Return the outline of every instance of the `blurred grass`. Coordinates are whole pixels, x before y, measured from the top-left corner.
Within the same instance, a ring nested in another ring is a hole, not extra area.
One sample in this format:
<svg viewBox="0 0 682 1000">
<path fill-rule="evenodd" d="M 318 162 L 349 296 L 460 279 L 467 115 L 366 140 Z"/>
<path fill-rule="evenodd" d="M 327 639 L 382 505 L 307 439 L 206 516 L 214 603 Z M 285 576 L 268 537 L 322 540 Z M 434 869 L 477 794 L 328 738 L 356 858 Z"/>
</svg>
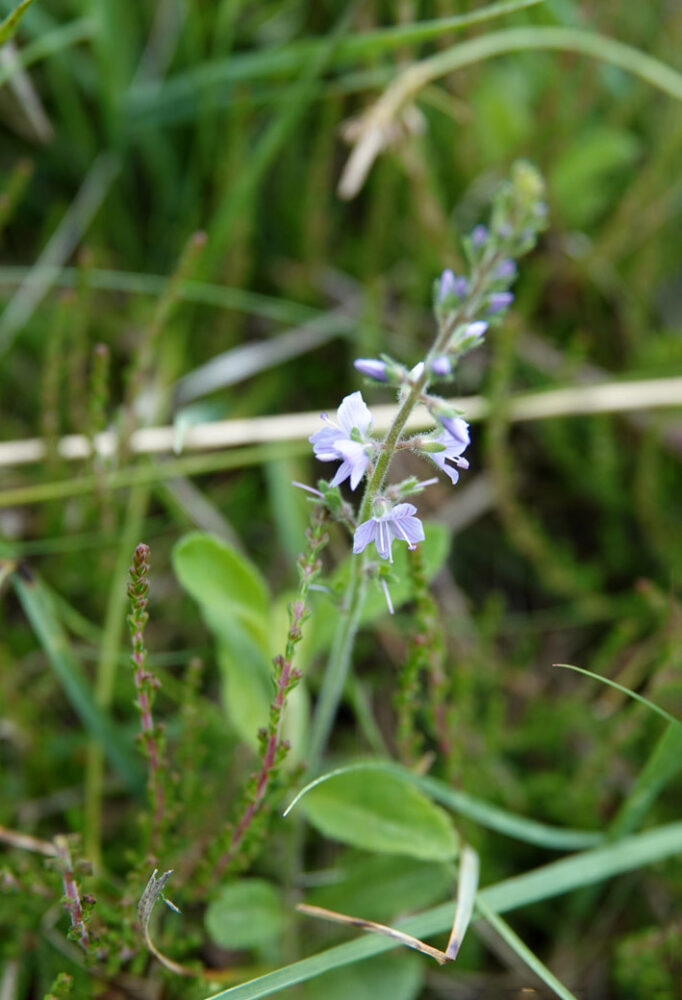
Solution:
<svg viewBox="0 0 682 1000">
<path fill-rule="evenodd" d="M 38 0 L 25 10 L 14 37 L 17 58 L 55 133 L 47 143 L 38 136 L 6 63 L 0 65 L 0 297 L 0 405 L 3 440 L 28 438 L 89 430 L 77 424 L 76 385 L 88 403 L 92 349 L 100 342 L 110 349 L 112 374 L 104 406 L 111 426 L 175 419 L 177 380 L 238 345 L 272 341 L 319 315 L 349 314 L 345 335 L 216 390 L 200 401 L 211 419 L 329 408 L 357 385 L 350 360 L 384 348 L 414 363 L 430 338 L 430 284 L 440 268 L 460 264 L 457 237 L 482 219 L 490 193 L 518 155 L 535 161 L 548 179 L 551 226 L 540 248 L 524 266 L 508 330 L 463 366 L 457 392 L 484 391 L 499 403 L 494 420 L 473 438 L 471 481 L 485 472 L 491 498 L 454 537 L 450 565 L 435 587 L 448 627 L 459 753 L 457 791 L 548 824 L 620 832 L 679 818 L 678 734 L 617 695 L 548 668 L 561 659 L 591 668 L 680 716 L 681 441 L 679 415 L 579 416 L 508 426 L 503 411 L 508 394 L 606 377 L 645 378 L 682 373 L 681 106 L 649 85 L 679 96 L 682 9 L 677 5 L 551 0 L 535 4 L 447 4 L 433 0 L 344 4 L 276 0 L 141 4 L 129 0 Z M 129 464 L 0 468 L 0 537 L 30 558 L 32 569 L 59 598 L 99 630 L 125 557 L 120 538 L 151 541 L 155 566 L 150 645 L 180 663 L 207 638 L 169 573 L 169 552 L 180 533 L 202 522 L 199 504 L 181 506 L 155 485 L 159 470 L 141 459 Z M 57 789 L 81 789 L 83 740 L 71 714 L 75 706 L 98 735 L 128 733 L 132 693 L 122 669 L 111 688 L 112 728 L 94 719 L 92 648 L 81 648 L 74 617 L 33 615 L 34 635 L 19 602 L 5 590 L 0 608 L 0 823 L 17 823 L 20 803 L 40 803 Z M 163 474 L 204 477 L 195 484 L 263 569 L 275 594 L 290 586 L 302 507 L 282 497 L 290 461 L 309 482 L 318 474 L 302 447 L 275 445 L 168 460 Z M 596 892 L 585 911 L 562 899 L 520 913 L 514 928 L 541 955 L 566 955 L 582 969 L 581 934 L 604 977 L 629 940 L 674 916 L 682 889 L 679 868 L 663 867 L 633 883 Z M 381 154 L 357 200 L 342 204 L 334 192 L 348 152 L 340 137 L 343 123 L 363 112 L 399 72 L 427 58 L 444 72 L 416 97 L 425 128 Z M 132 408 L 129 384 L 132 361 L 188 237 L 203 228 L 208 248 L 157 341 Z M 390 737 L 391 670 L 404 652 L 403 626 L 393 623 L 360 642 L 360 677 L 381 732 Z M 537 847 L 513 843 L 462 819 L 489 884 L 541 863 Z M 104 850 L 114 871 L 126 872 L 119 832 L 134 813 L 107 808 L 105 784 Z M 82 324 L 87 372 L 79 376 L 68 336 L 55 348 L 62 287 L 75 328 Z M 68 809 L 32 820 L 34 833 L 81 828 L 87 804 L 79 790 Z M 235 740 L 213 727 L 207 737 L 221 767 L 207 765 L 206 782 L 226 780 Z M 51 944 L 41 940 L 39 968 L 23 995 L 42 996 L 56 959 Z M 116 164 L 82 214 L 78 194 L 100 164 Z M 335 738 L 338 753 L 363 750 L 349 715 Z M 109 615 L 108 655 L 113 664 L 124 658 L 117 612 Z M 202 696 L 208 714 L 215 708 L 215 665 L 208 659 Z M 5 952 L 26 932 L 0 915 Z M 147 512 L 132 516 L 129 497 L 150 486 Z M 613 986 L 614 996 L 648 1000 L 645 992 Z M 434 504 L 456 498 L 441 485 L 432 494 Z"/>
</svg>

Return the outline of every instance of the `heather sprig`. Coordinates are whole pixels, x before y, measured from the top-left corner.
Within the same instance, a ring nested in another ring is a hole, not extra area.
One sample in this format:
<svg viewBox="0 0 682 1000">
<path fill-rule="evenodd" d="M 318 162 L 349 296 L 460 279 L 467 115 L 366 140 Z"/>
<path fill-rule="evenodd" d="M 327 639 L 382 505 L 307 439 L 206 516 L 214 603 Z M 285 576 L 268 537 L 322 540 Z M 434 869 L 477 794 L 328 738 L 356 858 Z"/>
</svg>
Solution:
<svg viewBox="0 0 682 1000">
<path fill-rule="evenodd" d="M 149 594 L 150 548 L 142 542 L 135 550 L 129 573 L 128 593 L 131 611 L 127 618 L 133 651 L 131 656 L 136 692 L 136 705 L 140 715 L 141 731 L 140 735 L 144 753 L 148 762 L 148 785 L 152 808 L 151 843 L 152 849 L 156 845 L 165 820 L 166 804 L 164 745 L 163 731 L 160 726 L 155 725 L 152 714 L 152 705 L 160 682 L 146 667 L 147 654 L 144 633 L 149 616 L 147 609 Z"/>
<path fill-rule="evenodd" d="M 289 744 L 282 736 L 282 725 L 288 696 L 301 680 L 301 673 L 293 664 L 296 649 L 303 636 L 302 628 L 310 613 L 308 603 L 309 592 L 322 568 L 320 555 L 328 540 L 327 530 L 328 510 L 324 503 L 316 502 L 313 508 L 310 525 L 306 532 L 307 548 L 298 558 L 299 587 L 295 599 L 288 605 L 289 625 L 284 653 L 276 656 L 273 661 L 274 669 L 275 696 L 271 702 L 267 726 L 259 733 L 262 764 L 246 785 L 241 813 L 236 824 L 230 831 L 228 845 L 216 862 L 213 877 L 217 879 L 227 870 L 236 871 L 243 869 L 248 864 L 259 836 L 262 832 L 262 824 L 255 822 L 263 811 L 289 749 Z"/>
<path fill-rule="evenodd" d="M 54 838 L 55 860 L 61 876 L 64 892 L 62 904 L 70 919 L 71 925 L 68 937 L 77 942 L 84 951 L 89 952 L 92 942 L 90 933 L 88 929 L 88 922 L 94 902 L 93 897 L 82 895 L 76 878 L 75 868 L 68 837 L 59 835 Z"/>
<path fill-rule="evenodd" d="M 414 620 L 405 663 L 401 669 L 396 707 L 398 712 L 397 737 L 402 756 L 406 763 L 415 763 L 422 746 L 421 734 L 418 730 L 418 714 L 422 706 L 426 725 L 446 763 L 452 755 L 451 714 L 448 679 L 445 668 L 445 640 L 437 605 L 428 584 L 422 551 L 418 547 L 408 563 L 414 599 Z"/>
</svg>

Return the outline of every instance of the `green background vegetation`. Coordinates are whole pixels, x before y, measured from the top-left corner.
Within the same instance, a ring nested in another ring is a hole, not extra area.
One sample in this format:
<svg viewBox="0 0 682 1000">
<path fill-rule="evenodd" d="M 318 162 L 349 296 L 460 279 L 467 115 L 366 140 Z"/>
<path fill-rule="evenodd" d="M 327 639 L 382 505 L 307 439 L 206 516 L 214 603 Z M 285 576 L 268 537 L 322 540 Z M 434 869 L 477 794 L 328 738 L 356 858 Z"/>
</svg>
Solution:
<svg viewBox="0 0 682 1000">
<path fill-rule="evenodd" d="M 664 68 L 682 70 L 682 8 L 678 4 L 550 0 L 471 27 L 420 33 L 415 24 L 476 10 L 473 2 L 359 2 L 136 0 L 35 1 L 25 12 L 1 72 L 0 408 L 2 441 L 45 437 L 49 452 L 39 463 L 0 467 L 0 555 L 25 560 L 39 583 L 3 587 L 0 607 L 0 823 L 40 837 L 76 831 L 103 850 L 112 908 L 138 855 L 140 809 L 121 775 L 135 785 L 133 690 L 124 631 L 126 573 L 134 547 L 143 539 L 153 550 L 148 661 L 163 685 L 155 709 L 177 751 L 185 816 L 161 866 L 178 868 L 207 818 L 221 822 L 253 762 L 247 736 L 223 706 L 227 654 L 207 609 L 194 603 L 175 577 L 171 551 L 188 530 L 211 531 L 252 560 L 267 584 L 263 647 L 281 648 L 308 506 L 289 481 L 319 476 L 305 441 L 152 461 L 123 450 L 114 459 L 67 462 L 56 450 L 60 435 L 153 424 L 189 423 L 336 408 L 342 395 L 360 386 L 351 359 L 382 350 L 413 365 L 432 339 L 431 282 L 444 266 L 462 269 L 458 238 L 484 219 L 491 196 L 518 156 L 533 161 L 547 178 L 550 224 L 537 250 L 522 263 L 515 305 L 505 326 L 462 366 L 455 392 L 488 396 L 494 416 L 472 427 L 471 468 L 454 490 L 443 479 L 419 506 L 453 538 L 433 585 L 447 631 L 453 751 L 435 771 L 457 789 L 543 823 L 622 834 L 679 820 L 679 735 L 622 693 L 550 664 L 573 662 L 636 690 L 681 718 L 682 419 L 672 411 L 569 416 L 510 425 L 505 404 L 512 394 L 617 378 L 637 380 L 682 374 L 682 115 L 682 80 Z M 679 996 L 680 858 L 523 909 L 513 917 L 516 931 L 581 997 L 672 1000 Z M 345 202 L 334 193 L 346 159 L 343 125 L 366 109 L 401 68 L 470 38 L 523 26 L 567 28 L 610 36 L 659 61 L 652 83 L 597 57 L 529 48 L 470 64 L 427 85 L 416 98 L 423 127 L 381 153 L 357 199 Z M 31 964 L 20 962 L 16 999 L 42 997 L 61 969 L 76 976 L 75 996 L 98 995 L 96 981 L 58 947 L 68 925 L 58 910 L 59 880 L 36 860 L 8 850 L 0 909 L 0 953 L 7 961 L 31 949 Z M 299 988 L 305 997 L 466 997 L 530 982 L 492 931 L 488 941 L 470 934 L 456 967 L 441 971 L 397 952 L 329 975 L 342 978 Z M 394 694 L 409 630 L 408 605 L 360 634 L 354 682 L 333 736 L 328 764 L 395 748 Z M 314 889 L 319 903 L 385 921 L 441 901 L 451 893 L 447 864 L 413 861 L 414 880 L 388 855 L 373 870 L 381 906 L 355 911 L 368 855 L 339 849 L 306 829 L 305 868 L 346 871 L 348 891 Z M 181 924 L 171 915 L 163 922 L 167 951 L 214 966 L 234 963 L 238 981 L 338 940 L 338 931 L 307 925 L 274 907 L 272 939 L 232 957 L 205 943 L 195 898 Z M 482 883 L 488 885 L 554 859 L 545 848 L 513 840 L 464 817 L 456 825 L 481 854 Z M 161 984 L 154 996 L 201 997 L 208 987 L 166 976 L 139 954 L 129 975 Z M 182 378 L 226 351 L 260 343 L 257 354 L 230 356 L 218 384 L 190 392 Z M 253 872 L 276 883 L 287 868 L 290 837 L 278 827 Z M 313 698 L 323 669 L 318 625 L 304 657 Z M 111 710 L 111 727 L 82 707 L 83 692 Z M 205 664 L 195 693 L 188 695 L 188 664 L 198 656 Z M 340 530 L 328 546 L 330 568 L 348 552 Z M 130 996 L 116 970 L 104 996 Z M 92 733 L 114 767 L 93 765 Z M 293 745 L 307 725 L 304 704 L 291 724 Z M 109 373 L 97 366 L 96 344 L 109 348 Z M 363 389 L 370 404 L 391 399 L 378 387 Z M 399 44 L 378 29 L 404 25 Z"/>
</svg>

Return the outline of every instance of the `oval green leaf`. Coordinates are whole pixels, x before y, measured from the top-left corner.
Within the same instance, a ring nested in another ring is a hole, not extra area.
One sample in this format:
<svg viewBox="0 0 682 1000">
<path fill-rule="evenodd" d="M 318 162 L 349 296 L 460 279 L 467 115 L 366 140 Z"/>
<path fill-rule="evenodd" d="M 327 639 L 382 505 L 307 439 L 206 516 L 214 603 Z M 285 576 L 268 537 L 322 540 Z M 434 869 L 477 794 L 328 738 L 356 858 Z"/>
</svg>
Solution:
<svg viewBox="0 0 682 1000">
<path fill-rule="evenodd" d="M 406 855 L 426 860 L 448 860 L 457 854 L 457 838 L 448 815 L 405 779 L 396 774 L 367 769 L 337 774 L 310 789 L 301 802 L 301 808 L 310 822 L 323 834 L 333 839 L 364 849 L 381 853 Z"/>
<path fill-rule="evenodd" d="M 172 557 L 174 571 L 183 588 L 199 603 L 208 626 L 216 634 L 229 633 L 230 620 L 236 617 L 256 636 L 264 642 L 267 635 L 267 621 L 269 597 L 265 582 L 253 564 L 221 540 L 207 533 L 196 532 L 185 536 L 174 547 Z"/>
<path fill-rule="evenodd" d="M 285 923 L 285 911 L 278 891 L 270 882 L 260 879 L 247 879 L 226 884 L 221 889 L 218 897 L 208 905 L 205 915 L 205 927 L 212 940 L 221 947 L 232 949 L 254 948 L 273 939 L 281 933 Z"/>
</svg>

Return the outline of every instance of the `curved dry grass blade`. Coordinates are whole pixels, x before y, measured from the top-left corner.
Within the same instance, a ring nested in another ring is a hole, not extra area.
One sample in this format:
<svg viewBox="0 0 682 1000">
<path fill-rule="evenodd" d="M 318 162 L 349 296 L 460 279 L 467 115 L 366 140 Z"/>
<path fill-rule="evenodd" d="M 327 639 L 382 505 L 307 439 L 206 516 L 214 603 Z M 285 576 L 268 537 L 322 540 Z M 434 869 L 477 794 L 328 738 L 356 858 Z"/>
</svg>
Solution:
<svg viewBox="0 0 682 1000">
<path fill-rule="evenodd" d="M 194 971 L 185 967 L 164 955 L 157 947 L 152 940 L 149 929 L 149 924 L 152 913 L 158 899 L 162 899 L 173 911 L 180 913 L 179 909 L 163 895 L 164 888 L 174 870 L 168 870 L 157 877 L 158 868 L 154 870 L 137 905 L 137 915 L 147 948 L 157 959 L 166 968 L 178 975 L 187 977 L 196 975 Z"/>
<path fill-rule="evenodd" d="M 474 63 L 507 53 L 530 50 L 567 51 L 599 59 L 634 75 L 672 97 L 682 100 L 682 75 L 671 67 L 635 48 L 624 44 L 606 36 L 577 29 L 557 27 L 531 26 L 500 30 L 466 41 L 412 65 L 395 79 L 367 112 L 357 131 L 357 140 L 339 182 L 338 191 L 340 198 L 351 199 L 359 192 L 378 153 L 386 144 L 404 110 L 422 89 L 440 77 Z"/>
<path fill-rule="evenodd" d="M 455 915 L 449 940 L 445 952 L 446 957 L 453 962 L 456 958 L 472 916 L 479 882 L 479 871 L 480 867 L 478 854 L 468 844 L 463 844 L 460 858 L 457 890 Z"/>
<path fill-rule="evenodd" d="M 328 920 L 345 925 L 357 927 L 365 931 L 379 934 L 403 945 L 435 959 L 441 966 L 451 960 L 448 955 L 413 936 L 385 925 L 372 921 L 339 913 L 322 907 L 300 903 L 295 907 L 298 911 L 314 917 Z"/>
</svg>

